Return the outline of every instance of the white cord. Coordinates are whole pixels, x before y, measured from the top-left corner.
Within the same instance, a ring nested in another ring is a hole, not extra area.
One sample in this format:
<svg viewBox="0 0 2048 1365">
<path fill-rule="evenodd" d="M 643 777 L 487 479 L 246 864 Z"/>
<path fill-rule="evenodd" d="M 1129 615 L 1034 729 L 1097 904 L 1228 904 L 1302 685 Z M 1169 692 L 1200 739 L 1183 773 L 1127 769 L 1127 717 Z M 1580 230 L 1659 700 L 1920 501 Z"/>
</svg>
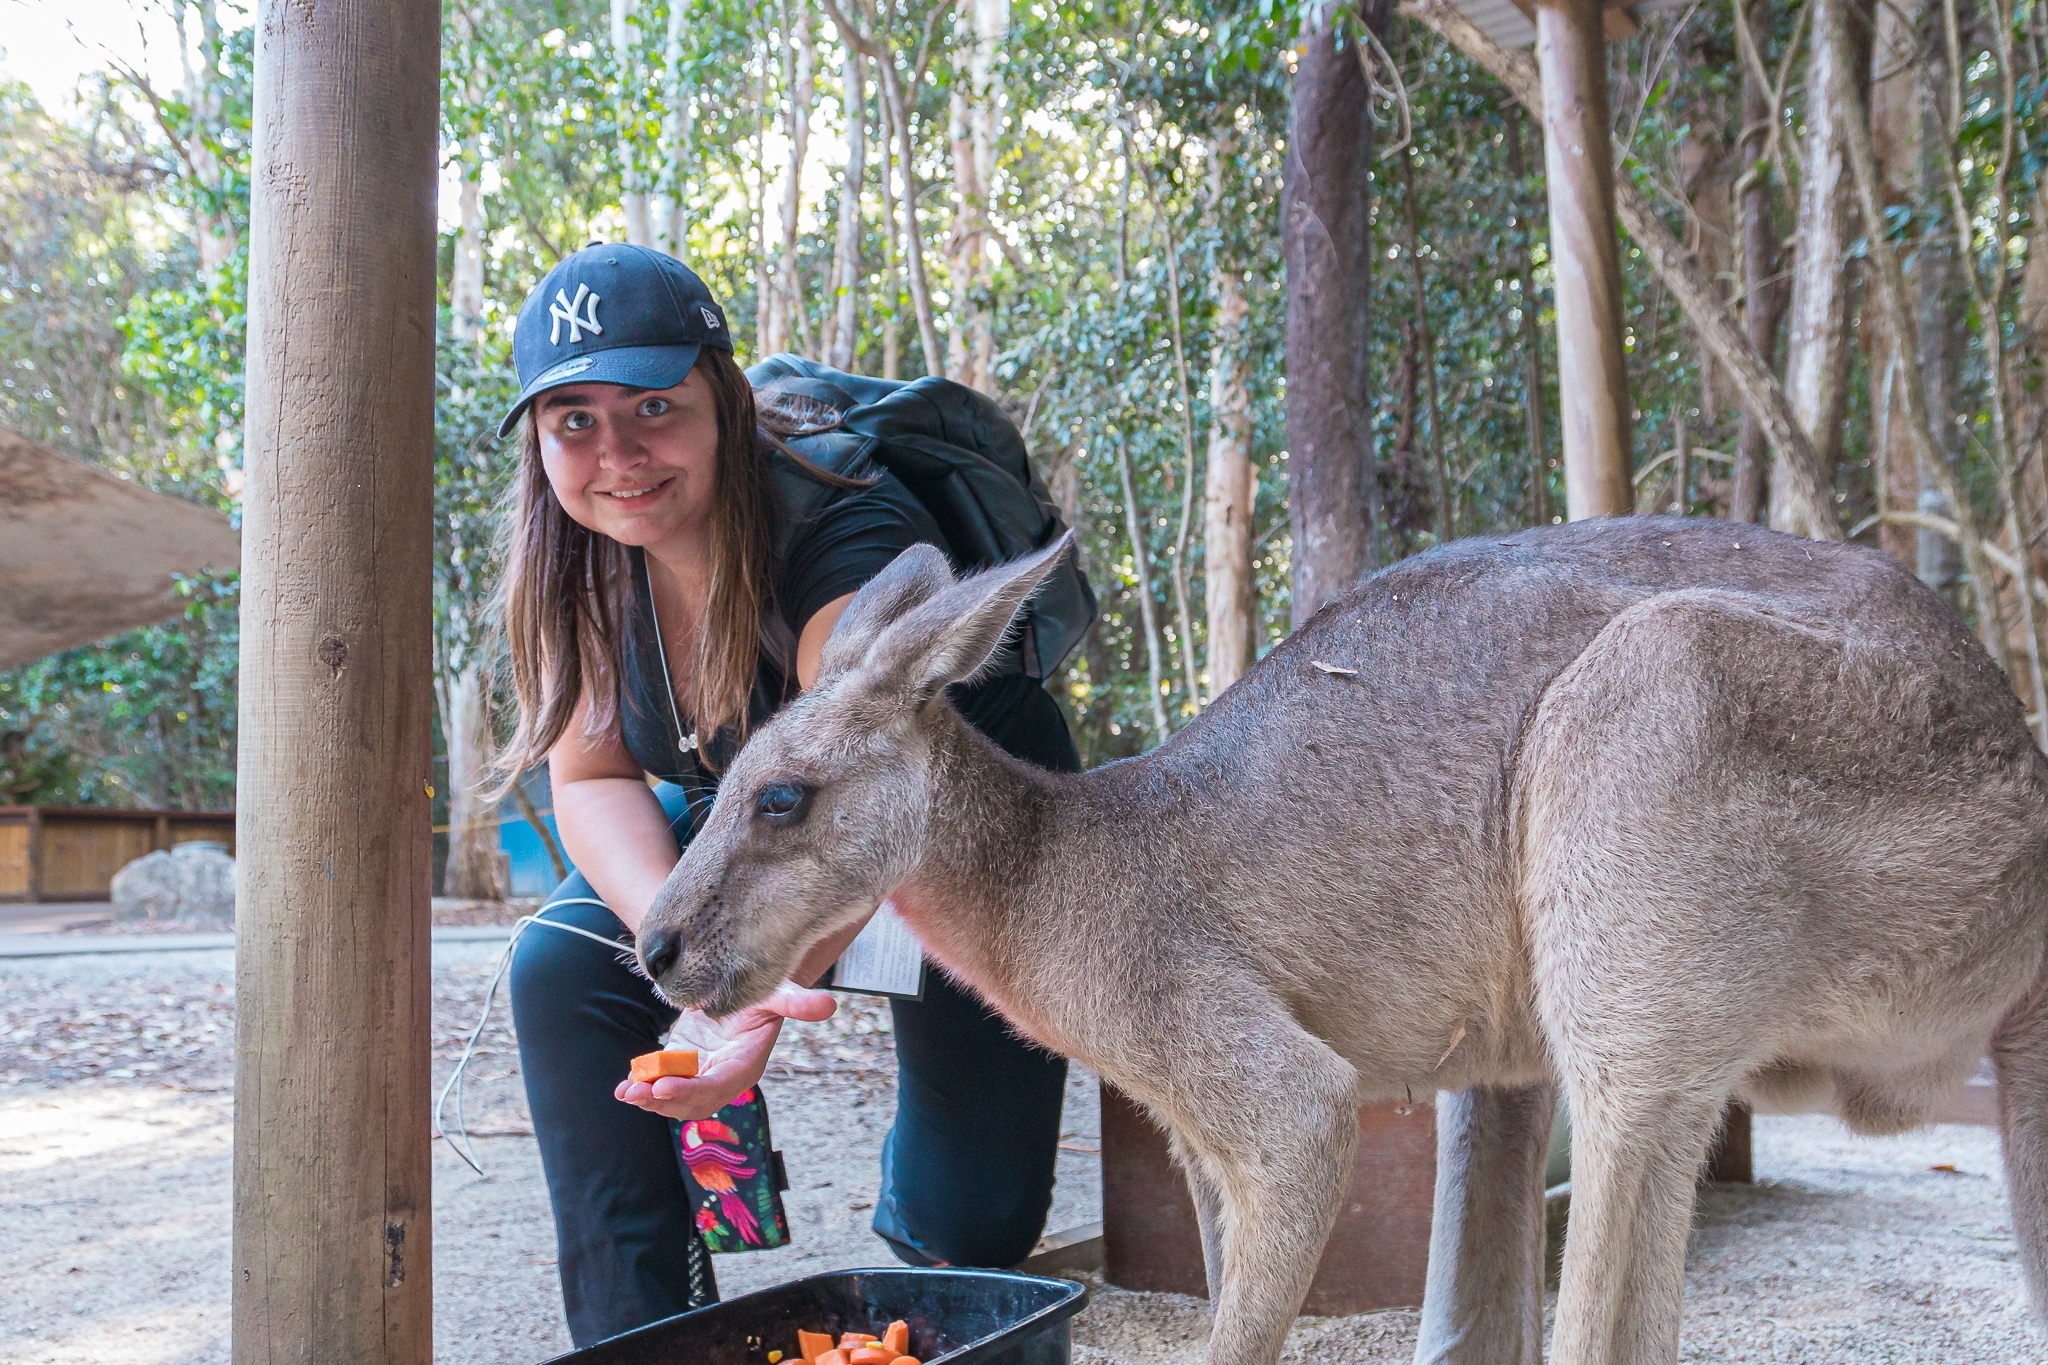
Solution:
<svg viewBox="0 0 2048 1365">
<path fill-rule="evenodd" d="M 486 1173 L 474 1153 L 473 1143 L 467 1131 L 463 1105 L 462 1084 L 467 1067 L 491 1014 L 496 992 L 520 938 L 529 926 L 536 925 L 580 936 L 615 950 L 631 951 L 632 945 L 570 925 L 541 918 L 555 908 L 580 904 L 609 909 L 602 900 L 578 896 L 551 902 L 532 915 L 519 918 L 496 966 L 479 1020 L 470 1034 L 456 1068 L 438 1097 L 434 1112 L 434 1132 L 479 1175 Z M 461 1140 L 460 1145 L 443 1130 L 442 1115 L 452 1090 L 456 1104 L 456 1132 Z"/>
</svg>

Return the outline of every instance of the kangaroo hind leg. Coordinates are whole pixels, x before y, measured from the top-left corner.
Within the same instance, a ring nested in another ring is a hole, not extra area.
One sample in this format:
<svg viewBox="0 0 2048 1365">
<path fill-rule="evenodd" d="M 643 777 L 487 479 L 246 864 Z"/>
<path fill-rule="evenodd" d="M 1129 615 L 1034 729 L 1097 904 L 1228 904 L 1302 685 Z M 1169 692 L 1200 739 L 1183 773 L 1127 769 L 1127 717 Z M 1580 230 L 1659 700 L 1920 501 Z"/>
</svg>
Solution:
<svg viewBox="0 0 2048 1365">
<path fill-rule="evenodd" d="M 1678 1360 L 1685 1246 L 1695 1185 L 1720 1117 L 1726 1091 L 1693 1087 L 1660 1089 L 1580 1073 L 1573 1078 L 1573 1194 L 1553 1355 L 1554 1365 L 1673 1365 Z"/>
<path fill-rule="evenodd" d="M 1992 1058 L 1996 1072 L 2004 1161 L 2016 1238 L 2027 1286 L 2038 1318 L 2048 1324 L 2048 972 L 2044 972 L 2031 997 L 2008 1014 L 1992 1038 Z"/>
</svg>

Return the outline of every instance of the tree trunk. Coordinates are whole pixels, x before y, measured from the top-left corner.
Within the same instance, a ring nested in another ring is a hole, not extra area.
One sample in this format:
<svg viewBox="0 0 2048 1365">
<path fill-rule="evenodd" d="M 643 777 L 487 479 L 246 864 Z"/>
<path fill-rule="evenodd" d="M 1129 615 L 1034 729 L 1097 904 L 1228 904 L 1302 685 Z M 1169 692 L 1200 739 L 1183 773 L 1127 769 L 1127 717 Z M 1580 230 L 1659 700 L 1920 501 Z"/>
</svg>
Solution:
<svg viewBox="0 0 2048 1365">
<path fill-rule="evenodd" d="M 183 154 L 189 175 L 208 193 L 201 197 L 205 203 L 225 203 L 223 170 L 213 144 L 224 132 L 226 94 L 222 69 L 222 30 L 216 5 L 210 2 L 194 5 L 200 17 L 200 32 L 195 62 L 185 25 L 185 4 L 170 6 L 183 67 L 182 100 L 189 112 L 190 124 L 171 140 Z M 211 212 L 202 207 L 195 211 L 192 226 L 202 276 L 210 281 L 238 247 L 238 236 L 232 219 L 225 211 Z M 165 111 L 157 105 L 160 120 Z"/>
<path fill-rule="evenodd" d="M 1742 93 L 1742 131 L 1739 147 L 1743 318 L 1748 341 L 1767 368 L 1774 362 L 1788 291 L 1779 278 L 1780 248 L 1775 224 L 1770 169 L 1765 160 L 1765 148 L 1776 111 L 1771 92 L 1745 62 Z M 1745 404 L 1740 423 L 1729 514 L 1735 521 L 1757 523 L 1765 519 L 1770 447 L 1765 427 L 1751 408 Z M 1761 43 L 1767 42 L 1771 27 L 1770 0 L 1750 0 L 1749 27 Z"/>
<path fill-rule="evenodd" d="M 802 179 L 807 158 L 810 117 L 816 89 L 816 47 L 814 27 L 808 0 L 787 0 L 790 7 L 789 40 L 784 57 L 784 73 L 790 90 L 784 112 L 789 161 L 781 208 L 781 240 L 774 273 L 774 284 L 762 331 L 763 354 L 792 350 L 806 329 L 797 248 L 801 225 Z"/>
<path fill-rule="evenodd" d="M 994 79 L 995 64 L 1009 27 L 1009 0 L 971 0 L 960 19 L 966 53 L 964 83 L 956 79 L 950 101 L 952 147 L 955 182 L 955 214 L 949 254 L 955 301 L 948 350 L 948 369 L 953 378 L 973 388 L 992 392 L 994 347 L 990 305 L 989 208 L 1001 111 L 1000 92 Z"/>
<path fill-rule="evenodd" d="M 1459 534 L 1455 490 L 1447 470 L 1442 443 L 1437 366 L 1427 304 L 1427 281 L 1420 244 L 1419 222 L 1415 199 L 1413 165 L 1415 148 L 1412 143 L 1403 149 L 1403 200 L 1407 232 L 1406 252 L 1410 266 L 1413 313 L 1412 337 L 1418 348 L 1415 361 L 1427 379 L 1429 423 L 1429 448 L 1432 478 L 1433 529 L 1439 541 L 1451 540 Z M 1413 449 L 1404 442 L 1400 449 Z"/>
<path fill-rule="evenodd" d="M 683 42 L 689 7 L 679 2 L 669 4 L 664 48 L 661 85 L 663 108 L 661 163 L 650 208 L 652 235 L 655 248 L 681 258 L 686 253 L 685 216 L 694 128 L 694 108 L 690 81 L 686 75 Z"/>
<path fill-rule="evenodd" d="M 621 122 L 629 125 L 637 123 L 644 72 L 638 57 L 639 28 L 636 0 L 610 0 L 610 32 L 619 79 L 618 94 Z M 629 244 L 647 246 L 652 244 L 647 167 L 636 137 L 628 131 L 619 138 L 622 192 L 621 201 Z"/>
<path fill-rule="evenodd" d="M 1733 232 L 1727 152 L 1717 130 L 1697 125 L 1685 137 L 1679 150 L 1679 165 L 1684 191 L 1692 210 L 1687 219 L 1684 242 L 1703 272 L 1718 286 L 1731 278 Z M 1704 341 L 1698 338 L 1701 421 L 1716 424 L 1722 404 L 1732 393 L 1721 364 Z"/>
<path fill-rule="evenodd" d="M 430 1365 L 433 1343 L 429 929 L 435 312 L 440 8 L 428 0 L 307 0 L 262 6 L 255 40 L 237 794 L 237 924 L 231 1288 L 233 1365 Z"/>
<path fill-rule="evenodd" d="M 1152 592 L 1152 579 L 1147 539 L 1136 496 L 1126 434 L 1118 432 L 1114 437 L 1125 517 L 1137 578 L 1135 588 L 1140 610 L 1140 619 L 1146 652 L 1149 700 L 1157 743 L 1162 743 L 1170 736 L 1171 728 L 1164 702 L 1164 664 L 1163 649 Z"/>
<path fill-rule="evenodd" d="M 443 723 L 448 762 L 449 843 L 442 888 L 444 896 L 480 900 L 502 900 L 509 890 L 505 884 L 498 824 L 492 804 L 481 799 L 481 791 L 489 781 L 494 745 L 490 714 L 490 679 L 487 671 L 474 661 L 448 681 Z"/>
<path fill-rule="evenodd" d="M 860 248 L 863 228 L 862 199 L 865 177 L 866 122 L 865 57 L 848 44 L 842 66 L 842 96 L 848 152 L 842 182 L 834 260 L 832 337 L 826 358 L 828 364 L 843 371 L 851 371 L 855 362 L 858 339 L 858 293 L 861 274 Z"/>
<path fill-rule="evenodd" d="M 1520 287 L 1520 334 L 1528 472 L 1526 515 L 1531 525 L 1548 525 L 1552 519 L 1549 479 L 1552 466 L 1547 453 L 1544 376 L 1532 254 L 1524 240 L 1517 259 Z M 1518 190 L 1526 183 L 1527 171 L 1523 142 L 1523 116 L 1513 106 L 1509 107 L 1506 134 L 1506 150 L 1509 169 Z M 1526 206 L 1516 199 L 1516 214 L 1525 226 L 1531 223 Z"/>
<path fill-rule="evenodd" d="M 926 273 L 918 214 L 918 198 L 911 119 L 910 94 L 903 89 L 891 59 L 885 58 L 880 64 L 884 97 L 891 105 L 897 145 L 896 160 L 902 175 L 901 205 L 911 299 L 928 374 L 944 375 L 944 357 L 938 338 Z"/>
<path fill-rule="evenodd" d="M 900 244 L 900 220 L 892 175 L 894 136 L 893 104 L 885 97 L 879 97 L 877 107 L 882 135 L 879 175 L 882 208 L 885 257 L 882 288 L 885 304 L 879 320 L 882 336 L 883 378 L 894 380 L 902 378 L 900 311 L 906 292 Z"/>
<path fill-rule="evenodd" d="M 458 341 L 473 344 L 480 338 L 484 305 L 484 225 L 480 184 L 475 167 L 464 162 L 458 201 L 459 224 L 450 283 L 451 332 Z"/>
<path fill-rule="evenodd" d="M 1923 375 L 1918 367 L 1902 367 L 1896 376 L 1896 390 L 1904 399 L 1905 428 L 1914 440 L 1921 469 L 1934 471 L 1941 493 L 1952 509 L 1979 616 L 1978 634 L 2001 670 L 2013 677 L 2013 664 L 2002 611 L 1991 570 L 1986 538 L 1976 520 L 1974 509 L 1937 443 Z M 1887 234 L 1871 233 L 1865 241 L 1874 269 L 1874 293 L 1884 313 L 1888 334 L 1900 338 L 1903 348 L 1918 351 L 1918 326 L 1900 260 Z M 1844 92 L 1845 117 L 1840 120 L 1857 198 L 1869 221 L 1882 220 L 1882 192 L 1867 124 L 1862 122 L 1862 93 L 1851 83 Z M 1816 0 L 1819 12 L 1815 41 L 1833 48 L 1841 65 L 1851 63 L 1858 46 L 1842 0 Z M 2032 575 L 2022 573 L 2023 602 L 2031 616 L 2032 604 L 2026 591 Z M 1869 47 L 1866 42 L 1861 49 L 1867 63 Z M 2036 691 L 2041 685 L 2039 669 L 2035 673 Z M 2048 713 L 2048 706 L 2037 706 L 2037 713 Z M 2013 561 L 2024 567 L 2024 557 Z"/>
<path fill-rule="evenodd" d="M 1291 616 L 1296 629 L 1326 603 L 1345 593 L 1376 561 L 1377 494 L 1369 392 L 1370 192 L 1373 140 L 1367 83 L 1349 39 L 1338 48 L 1327 15 L 1322 26 L 1304 32 L 1304 48 L 1296 70 L 1282 193 L 1282 228 L 1286 278 L 1286 423 L 1293 544 Z M 1375 5 L 1367 20 L 1384 31 L 1387 12 Z"/>
<path fill-rule="evenodd" d="M 1571 519 L 1627 514 L 1633 507 L 1630 448 L 1631 415 L 1622 347 L 1622 306 L 1603 18 L 1599 0 L 1546 0 L 1537 6 L 1538 64 L 1541 73 L 1545 151 L 1568 515 Z"/>
<path fill-rule="evenodd" d="M 2038 182 L 2032 212 L 2034 229 L 2029 237 L 2026 262 L 2022 274 L 2016 330 L 2014 444 L 2022 460 L 2020 486 L 2027 525 L 2037 528 L 2048 526 L 2048 181 Z M 2048 578 L 2048 545 L 2035 544 L 2033 558 L 2039 576 Z"/>
<path fill-rule="evenodd" d="M 1255 659 L 1257 640 L 1257 595 L 1252 561 L 1256 482 L 1252 456 L 1249 332 L 1250 307 L 1241 270 L 1229 249 L 1227 236 L 1215 252 L 1212 282 L 1218 303 L 1212 333 L 1210 377 L 1211 429 L 1208 443 L 1204 519 L 1204 573 L 1206 594 L 1208 694 L 1212 700 L 1249 669 Z M 1228 176 L 1238 148 L 1228 134 L 1211 149 L 1210 196 L 1212 222 L 1220 223 Z"/>
<path fill-rule="evenodd" d="M 1811 44 L 1806 79 L 1806 138 L 1796 231 L 1797 241 L 1788 318 L 1788 352 L 1785 384 L 1797 419 L 1811 441 L 1824 469 L 1832 472 L 1841 455 L 1851 353 L 1849 248 L 1858 228 L 1848 162 L 1846 119 L 1850 93 L 1859 93 L 1869 67 L 1868 13 L 1859 6 L 1851 20 L 1852 38 L 1860 32 L 1860 58 L 1845 66 L 1824 42 Z M 1779 530 L 1793 528 L 1792 512 L 1773 478 L 1771 525 Z"/>
<path fill-rule="evenodd" d="M 1884 511 L 1915 510 L 1941 515 L 1947 511 L 1931 473 L 1920 470 L 1899 384 L 1903 366 L 1921 365 L 1930 411 L 1939 416 L 1946 411 L 1945 323 L 1940 292 L 1946 284 L 1944 251 L 1930 236 L 1915 250 L 1910 279 L 1921 316 L 1917 355 L 1907 353 L 1889 331 L 1882 308 L 1870 309 L 1867 321 L 1873 331 L 1872 409 L 1887 471 Z M 1879 5 L 1872 56 L 1871 119 L 1872 142 L 1888 206 L 1912 205 L 1922 192 L 1923 111 L 1922 70 L 1916 58 L 1925 0 L 1906 0 L 1902 5 Z M 1881 544 L 1927 583 L 1952 599 L 1961 564 L 1952 542 L 1932 529 L 1887 522 L 1881 532 Z"/>
</svg>

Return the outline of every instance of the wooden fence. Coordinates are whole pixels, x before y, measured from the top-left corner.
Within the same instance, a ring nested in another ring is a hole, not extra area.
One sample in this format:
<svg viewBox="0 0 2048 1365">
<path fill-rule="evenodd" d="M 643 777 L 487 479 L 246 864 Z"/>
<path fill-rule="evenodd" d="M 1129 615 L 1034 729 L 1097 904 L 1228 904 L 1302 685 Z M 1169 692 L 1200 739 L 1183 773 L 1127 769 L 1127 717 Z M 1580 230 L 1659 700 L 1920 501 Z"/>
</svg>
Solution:
<svg viewBox="0 0 2048 1365">
<path fill-rule="evenodd" d="M 205 812 L 107 809 L 80 807 L 0 806 L 0 902 L 38 902 L 99 901 L 109 899 L 112 876 L 133 859 L 186 842 L 213 841 L 234 848 L 235 822 L 234 812 Z"/>
</svg>

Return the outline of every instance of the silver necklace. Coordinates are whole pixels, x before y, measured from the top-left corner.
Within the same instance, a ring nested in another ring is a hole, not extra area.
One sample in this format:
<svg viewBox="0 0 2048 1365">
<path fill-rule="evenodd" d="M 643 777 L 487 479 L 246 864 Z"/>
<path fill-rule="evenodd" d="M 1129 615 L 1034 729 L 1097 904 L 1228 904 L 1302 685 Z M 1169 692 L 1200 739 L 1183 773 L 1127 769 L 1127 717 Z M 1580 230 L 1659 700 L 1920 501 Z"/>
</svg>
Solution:
<svg viewBox="0 0 2048 1365">
<path fill-rule="evenodd" d="M 661 660 L 665 689 L 675 727 L 679 752 L 686 754 L 697 750 L 699 744 L 698 735 L 694 730 L 686 734 L 680 716 L 661 627 L 650 573 L 649 578 L 649 601 L 658 653 Z"/>
</svg>

